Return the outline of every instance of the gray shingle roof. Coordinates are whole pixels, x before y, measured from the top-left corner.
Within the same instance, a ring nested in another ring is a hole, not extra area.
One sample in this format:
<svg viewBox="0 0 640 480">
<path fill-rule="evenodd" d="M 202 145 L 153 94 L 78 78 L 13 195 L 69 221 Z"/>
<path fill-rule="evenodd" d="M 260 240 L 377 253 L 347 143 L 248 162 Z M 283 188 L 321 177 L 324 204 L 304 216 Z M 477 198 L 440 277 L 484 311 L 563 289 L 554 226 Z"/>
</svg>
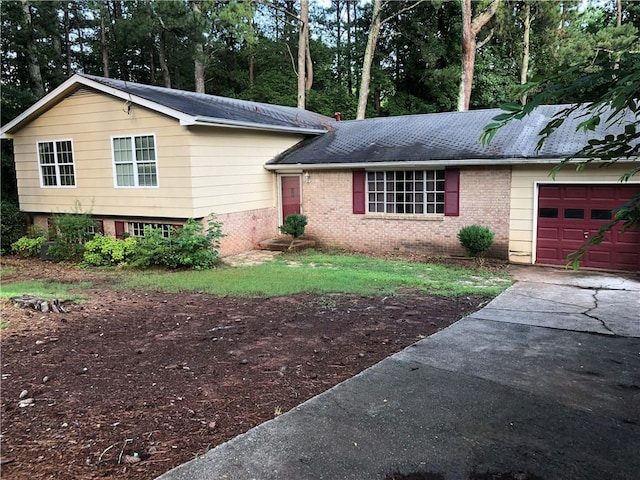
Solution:
<svg viewBox="0 0 640 480">
<path fill-rule="evenodd" d="M 492 122 L 492 118 L 503 111 L 495 109 L 378 118 L 334 123 L 335 129 L 317 138 L 310 139 L 281 154 L 268 164 L 273 167 L 291 165 L 368 164 L 402 162 L 415 163 L 441 161 L 469 161 L 468 163 L 489 163 L 514 159 L 530 159 L 535 160 L 564 158 L 579 151 L 595 133 L 576 132 L 576 126 L 582 119 L 573 116 L 549 138 L 540 151 L 535 151 L 539 138 L 538 133 L 556 113 L 564 109 L 567 105 L 540 106 L 521 121 L 512 121 L 498 131 L 490 145 L 484 147 L 479 140 L 484 126 Z M 602 135 L 604 128 L 600 127 L 594 135 Z"/>
<path fill-rule="evenodd" d="M 106 86 L 116 89 L 186 114 L 190 116 L 258 124 L 267 126 L 301 128 L 310 128 L 326 130 L 328 124 L 333 124 L 334 119 L 309 111 L 293 107 L 282 106 L 242 100 L 141 84 L 83 74 L 82 76 Z"/>
</svg>

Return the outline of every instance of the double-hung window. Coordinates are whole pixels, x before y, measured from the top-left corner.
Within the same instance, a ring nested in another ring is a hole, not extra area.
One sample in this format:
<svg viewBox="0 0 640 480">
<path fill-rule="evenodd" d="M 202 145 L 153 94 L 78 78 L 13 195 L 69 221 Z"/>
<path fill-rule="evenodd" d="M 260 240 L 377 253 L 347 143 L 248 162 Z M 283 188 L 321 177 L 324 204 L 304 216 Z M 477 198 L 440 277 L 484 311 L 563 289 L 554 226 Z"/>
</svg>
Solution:
<svg viewBox="0 0 640 480">
<path fill-rule="evenodd" d="M 41 183 L 42 187 L 74 187 L 76 184 L 72 142 L 71 140 L 56 140 L 54 141 L 45 141 L 37 143 Z"/>
<path fill-rule="evenodd" d="M 112 144 L 114 165 L 115 185 L 119 187 L 158 187 L 157 160 L 155 142 L 155 135 L 132 135 L 130 136 L 124 136 L 112 137 Z"/>
<path fill-rule="evenodd" d="M 368 213 L 409 214 L 444 214 L 445 208 L 445 170 L 412 170 L 410 171 L 391 171 L 367 172 Z"/>
</svg>

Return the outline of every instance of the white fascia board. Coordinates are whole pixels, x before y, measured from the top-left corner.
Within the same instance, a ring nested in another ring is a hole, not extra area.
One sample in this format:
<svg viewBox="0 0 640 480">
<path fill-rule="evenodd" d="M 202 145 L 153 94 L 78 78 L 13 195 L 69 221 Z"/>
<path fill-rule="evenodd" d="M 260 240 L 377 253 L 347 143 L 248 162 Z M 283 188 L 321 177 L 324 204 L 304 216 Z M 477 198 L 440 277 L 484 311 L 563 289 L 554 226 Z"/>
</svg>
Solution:
<svg viewBox="0 0 640 480">
<path fill-rule="evenodd" d="M 287 133 L 308 134 L 318 135 L 327 133 L 327 130 L 313 128 L 297 127 L 279 126 L 263 124 L 259 123 L 238 121 L 201 116 L 193 117 L 191 122 L 181 122 L 181 125 L 186 125 L 213 126 L 231 128 L 238 128 L 271 131 L 275 131 Z"/>
<path fill-rule="evenodd" d="M 272 164 L 268 163 L 264 165 L 264 168 L 271 171 L 280 171 L 293 170 L 303 168 L 306 170 L 331 170 L 354 169 L 379 170 L 394 169 L 434 168 L 443 167 L 481 166 L 496 165 L 525 165 L 548 164 L 556 164 L 564 161 L 564 158 L 516 158 L 494 159 L 487 159 L 432 160 L 404 162 L 400 161 L 396 162 L 369 162 L 347 163 L 301 164 Z M 619 163 L 628 163 L 636 161 L 629 158 L 629 160 L 619 160 Z M 568 163 L 580 163 L 581 159 L 574 159 Z"/>
<path fill-rule="evenodd" d="M 450 160 L 403 161 L 391 162 L 369 162 L 347 163 L 304 164 L 265 164 L 266 170 L 283 170 L 294 169 L 303 167 L 308 170 L 364 169 L 371 170 L 394 169 L 403 169 L 433 167 L 477 166 L 496 165 L 511 165 L 533 163 L 556 163 L 561 161 L 561 159 L 536 159 L 472 159 Z"/>
<path fill-rule="evenodd" d="M 177 119 L 182 123 L 192 121 L 194 117 L 150 101 L 92 80 L 81 75 L 73 75 L 59 86 L 41 99 L 13 120 L 0 128 L 0 138 L 12 138 L 12 134 L 24 124 L 50 108 L 76 89 L 78 85 L 83 85 L 121 99 L 150 109 Z"/>
</svg>

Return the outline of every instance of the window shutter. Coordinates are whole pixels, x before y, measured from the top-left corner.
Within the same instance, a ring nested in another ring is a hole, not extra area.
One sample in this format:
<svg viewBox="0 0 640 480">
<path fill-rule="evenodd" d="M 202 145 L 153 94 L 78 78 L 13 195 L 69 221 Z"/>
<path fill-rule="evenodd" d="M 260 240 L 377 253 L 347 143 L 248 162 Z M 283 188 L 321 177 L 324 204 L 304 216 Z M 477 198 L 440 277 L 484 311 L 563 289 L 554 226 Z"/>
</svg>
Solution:
<svg viewBox="0 0 640 480">
<path fill-rule="evenodd" d="M 115 234 L 117 239 L 122 239 L 124 238 L 125 228 L 125 222 L 121 221 L 115 221 Z"/>
<path fill-rule="evenodd" d="M 96 225 L 95 230 L 96 232 L 101 234 L 104 235 L 104 222 L 101 220 L 94 220 L 94 221 Z"/>
<path fill-rule="evenodd" d="M 366 210 L 365 205 L 365 191 L 366 171 L 353 171 L 353 214 L 365 214 Z"/>
<path fill-rule="evenodd" d="M 444 212 L 445 216 L 459 216 L 459 204 L 460 182 L 460 170 L 456 168 L 445 170 L 445 199 Z"/>
</svg>

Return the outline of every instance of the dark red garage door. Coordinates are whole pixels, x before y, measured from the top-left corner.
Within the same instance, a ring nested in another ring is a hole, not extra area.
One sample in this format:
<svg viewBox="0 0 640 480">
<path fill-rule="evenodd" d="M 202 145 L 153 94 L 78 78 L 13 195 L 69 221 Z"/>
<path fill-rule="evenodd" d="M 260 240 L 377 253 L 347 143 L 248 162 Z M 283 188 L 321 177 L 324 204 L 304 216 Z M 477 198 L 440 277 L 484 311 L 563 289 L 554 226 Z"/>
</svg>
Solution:
<svg viewBox="0 0 640 480">
<path fill-rule="evenodd" d="M 604 224 L 612 218 L 612 211 L 640 191 L 640 186 L 600 185 L 544 185 L 539 188 L 536 264 L 567 265 L 566 257 L 577 249 Z M 581 266 L 588 267 L 640 271 L 640 230 L 634 229 L 622 233 L 619 228 L 608 233 L 601 244 L 590 248 L 581 262 Z"/>
</svg>

